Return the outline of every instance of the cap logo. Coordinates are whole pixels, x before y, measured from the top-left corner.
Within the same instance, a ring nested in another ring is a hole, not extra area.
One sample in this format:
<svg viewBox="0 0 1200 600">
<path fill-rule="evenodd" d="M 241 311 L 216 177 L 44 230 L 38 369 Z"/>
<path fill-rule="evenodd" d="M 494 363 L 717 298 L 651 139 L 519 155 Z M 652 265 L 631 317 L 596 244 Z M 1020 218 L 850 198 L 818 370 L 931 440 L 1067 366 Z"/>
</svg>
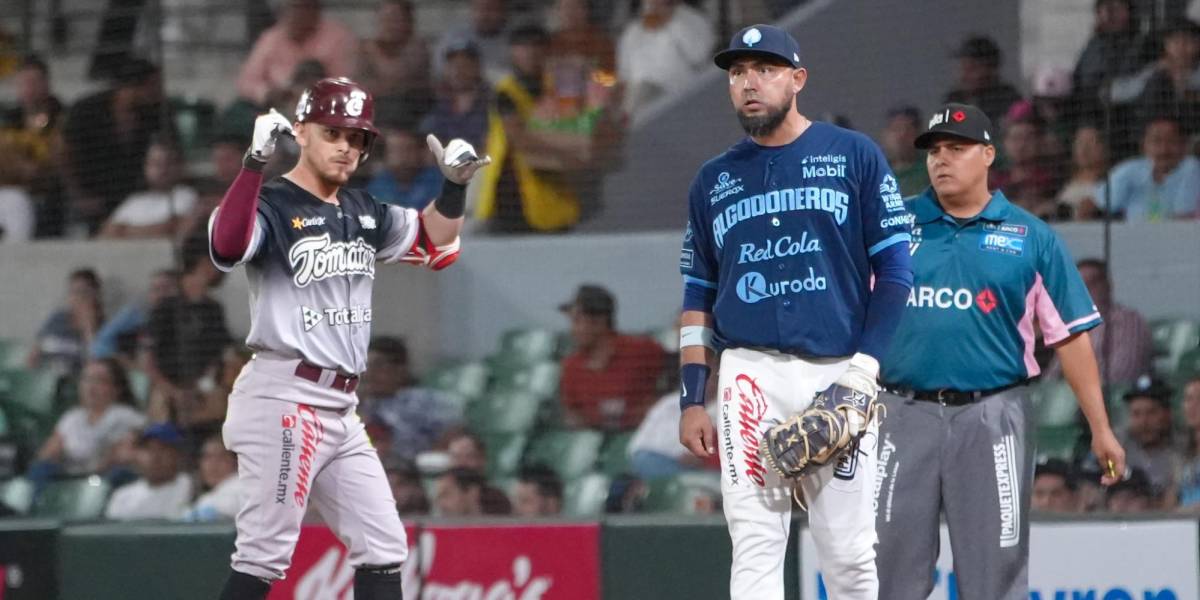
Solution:
<svg viewBox="0 0 1200 600">
<path fill-rule="evenodd" d="M 366 98 L 366 94 L 360 90 L 354 90 L 349 93 L 349 98 L 344 109 L 349 116 L 356 117 L 361 116 Z"/>
<path fill-rule="evenodd" d="M 986 130 L 983 132 L 983 136 L 985 140 L 990 142 L 991 139 L 989 134 Z"/>
<path fill-rule="evenodd" d="M 793 62 L 799 63 L 800 61 L 798 54 L 794 53 L 793 54 Z"/>
<path fill-rule="evenodd" d="M 966 116 L 963 111 L 958 111 L 953 114 L 952 118 L 956 122 L 961 122 L 965 120 Z"/>
<path fill-rule="evenodd" d="M 756 28 L 752 28 L 746 31 L 742 37 L 742 41 L 746 46 L 751 47 L 758 43 L 762 40 L 762 33 Z"/>
</svg>

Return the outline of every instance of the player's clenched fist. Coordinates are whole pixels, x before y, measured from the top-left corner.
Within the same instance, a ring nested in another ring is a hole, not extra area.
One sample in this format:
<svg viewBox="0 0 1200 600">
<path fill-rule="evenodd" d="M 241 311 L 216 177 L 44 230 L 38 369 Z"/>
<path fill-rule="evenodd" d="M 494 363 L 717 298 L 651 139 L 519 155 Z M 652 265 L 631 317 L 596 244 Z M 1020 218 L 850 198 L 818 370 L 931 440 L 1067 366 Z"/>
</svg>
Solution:
<svg viewBox="0 0 1200 600">
<path fill-rule="evenodd" d="M 268 113 L 256 117 L 251 145 L 248 153 L 249 157 L 264 163 L 274 154 L 277 136 L 281 133 L 292 134 L 292 126 L 289 120 L 272 108 Z"/>
<path fill-rule="evenodd" d="M 469 181 L 475 172 L 484 166 L 491 163 L 490 157 L 486 156 L 479 158 L 475 150 L 471 144 L 461 139 L 453 139 L 444 147 L 436 136 L 429 134 L 426 140 L 429 148 L 436 158 L 438 166 L 445 178 L 457 184 L 464 185 Z"/>
<path fill-rule="evenodd" d="M 716 443 L 716 432 L 711 418 L 702 404 L 683 409 L 680 422 L 680 442 L 697 458 L 706 459 L 714 454 Z"/>
</svg>

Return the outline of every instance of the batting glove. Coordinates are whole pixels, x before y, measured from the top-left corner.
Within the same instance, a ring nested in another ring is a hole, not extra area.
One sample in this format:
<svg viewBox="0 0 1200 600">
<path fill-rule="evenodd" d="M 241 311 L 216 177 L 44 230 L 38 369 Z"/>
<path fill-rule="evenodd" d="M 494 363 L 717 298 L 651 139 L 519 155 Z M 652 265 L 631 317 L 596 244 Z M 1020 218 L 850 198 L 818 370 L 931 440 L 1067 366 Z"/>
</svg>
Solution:
<svg viewBox="0 0 1200 600">
<path fill-rule="evenodd" d="M 866 406 L 870 406 L 877 399 L 879 392 L 879 386 L 877 382 L 879 367 L 878 361 L 872 356 L 861 353 L 857 353 L 850 358 L 848 368 L 836 381 L 826 393 L 827 398 L 835 396 L 834 389 L 839 386 L 862 394 L 866 396 Z M 848 411 L 846 423 L 850 436 L 857 437 L 866 428 L 869 417 L 869 411 Z"/>
<path fill-rule="evenodd" d="M 426 139 L 429 148 L 436 158 L 438 166 L 446 179 L 463 186 L 469 181 L 476 171 L 491 162 L 490 156 L 479 157 L 471 144 L 459 138 L 452 139 L 444 148 L 436 136 L 429 134 Z"/>
<path fill-rule="evenodd" d="M 272 108 L 268 113 L 256 117 L 252 141 L 247 156 L 264 164 L 274 153 L 277 139 L 280 133 L 285 133 L 293 136 L 292 126 L 289 120 Z"/>
</svg>

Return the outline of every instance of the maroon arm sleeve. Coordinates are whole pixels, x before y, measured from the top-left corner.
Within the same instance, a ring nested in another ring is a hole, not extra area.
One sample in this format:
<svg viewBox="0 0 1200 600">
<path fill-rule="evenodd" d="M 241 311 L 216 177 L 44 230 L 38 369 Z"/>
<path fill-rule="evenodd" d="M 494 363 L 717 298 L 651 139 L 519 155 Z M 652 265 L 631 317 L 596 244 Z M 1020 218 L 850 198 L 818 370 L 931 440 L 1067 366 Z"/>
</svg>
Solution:
<svg viewBox="0 0 1200 600">
<path fill-rule="evenodd" d="M 258 195 L 262 184 L 263 176 L 262 171 L 243 167 L 225 194 L 218 208 L 213 224 L 211 242 L 214 254 L 219 258 L 230 261 L 238 261 L 243 257 L 252 239 L 258 203 Z"/>
</svg>

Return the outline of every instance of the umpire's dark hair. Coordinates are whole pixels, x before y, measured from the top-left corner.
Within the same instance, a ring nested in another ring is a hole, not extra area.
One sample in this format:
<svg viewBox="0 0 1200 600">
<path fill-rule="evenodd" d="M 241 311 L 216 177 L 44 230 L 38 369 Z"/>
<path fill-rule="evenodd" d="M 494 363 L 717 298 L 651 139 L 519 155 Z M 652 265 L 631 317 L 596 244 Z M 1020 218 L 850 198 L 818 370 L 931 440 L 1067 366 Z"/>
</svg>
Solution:
<svg viewBox="0 0 1200 600">
<path fill-rule="evenodd" d="M 392 361 L 404 364 L 408 364 L 409 360 L 409 352 L 406 343 L 402 338 L 395 336 L 378 336 L 371 339 L 369 346 L 369 351 L 377 352 L 387 357 Z"/>
<path fill-rule="evenodd" d="M 563 483 L 556 472 L 544 464 L 534 464 L 522 468 L 518 474 L 518 481 L 534 485 L 540 496 L 554 498 L 561 501 L 563 497 Z"/>
<path fill-rule="evenodd" d="M 456 467 L 448 470 L 441 475 L 441 477 L 450 477 L 460 489 L 467 490 L 473 487 L 477 488 L 482 492 L 486 484 L 486 479 L 480 471 L 463 467 Z"/>
<path fill-rule="evenodd" d="M 96 271 L 90 267 L 84 267 L 73 270 L 68 276 L 68 280 L 79 280 L 83 281 L 98 291 L 101 287 L 101 281 Z"/>
</svg>

